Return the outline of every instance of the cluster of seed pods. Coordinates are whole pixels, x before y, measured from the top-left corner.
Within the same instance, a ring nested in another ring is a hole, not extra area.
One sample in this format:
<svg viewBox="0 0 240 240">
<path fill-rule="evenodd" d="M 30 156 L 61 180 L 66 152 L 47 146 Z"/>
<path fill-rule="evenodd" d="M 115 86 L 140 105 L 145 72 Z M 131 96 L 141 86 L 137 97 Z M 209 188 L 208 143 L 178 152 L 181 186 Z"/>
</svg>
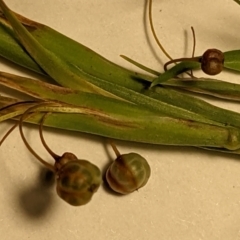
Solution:
<svg viewBox="0 0 240 240">
<path fill-rule="evenodd" d="M 23 121 L 31 110 L 27 110 L 22 116 L 19 122 L 19 130 L 23 141 L 28 149 L 41 163 L 55 174 L 56 178 L 56 190 L 59 197 L 68 203 L 73 206 L 79 206 L 87 204 L 91 200 L 93 195 L 101 185 L 103 177 L 99 168 L 94 164 L 86 160 L 78 159 L 73 153 L 65 152 L 60 156 L 56 154 L 49 148 L 44 139 L 43 134 L 43 122 L 47 115 L 45 114 L 39 126 L 39 133 L 42 144 L 55 161 L 53 165 L 47 162 L 36 153 L 29 144 L 24 135 L 23 130 Z M 150 176 L 151 171 L 149 165 L 145 159 L 137 153 L 121 154 L 118 151 L 115 145 L 111 143 L 113 149 L 117 157 L 107 169 L 105 178 L 110 188 L 114 191 L 121 194 L 128 194 L 144 186 L 147 182 Z"/>
</svg>

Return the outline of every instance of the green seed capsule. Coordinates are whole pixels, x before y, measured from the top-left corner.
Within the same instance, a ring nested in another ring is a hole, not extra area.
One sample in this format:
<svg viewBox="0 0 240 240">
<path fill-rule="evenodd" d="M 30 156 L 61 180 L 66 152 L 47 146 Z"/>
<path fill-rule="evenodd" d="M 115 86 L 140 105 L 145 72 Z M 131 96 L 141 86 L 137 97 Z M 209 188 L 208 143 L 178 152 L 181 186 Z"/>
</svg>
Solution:
<svg viewBox="0 0 240 240">
<path fill-rule="evenodd" d="M 132 192 L 146 185 L 151 173 L 150 167 L 145 158 L 144 158 L 138 154 L 134 153 L 130 153 L 128 154 L 118 155 L 117 159 L 111 164 L 106 173 L 106 180 L 113 191 L 123 194 L 127 194 Z"/>
<path fill-rule="evenodd" d="M 59 161 L 59 162 L 55 164 L 57 168 L 57 195 L 65 201 L 71 205 L 76 206 L 84 205 L 90 201 L 93 195 L 98 189 L 101 183 L 101 172 L 98 167 L 88 161 L 84 160 L 74 159 L 73 157 L 74 155 L 70 153 L 65 153 Z"/>
</svg>

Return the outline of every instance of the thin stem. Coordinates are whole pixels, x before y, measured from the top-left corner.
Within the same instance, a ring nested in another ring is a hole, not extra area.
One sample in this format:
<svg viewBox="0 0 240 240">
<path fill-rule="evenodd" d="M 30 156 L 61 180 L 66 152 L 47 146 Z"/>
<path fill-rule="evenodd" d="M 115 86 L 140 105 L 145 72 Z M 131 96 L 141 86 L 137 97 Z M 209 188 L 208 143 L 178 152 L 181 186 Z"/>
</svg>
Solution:
<svg viewBox="0 0 240 240">
<path fill-rule="evenodd" d="M 194 28 L 192 26 L 191 28 L 193 36 L 193 46 L 192 57 L 190 58 L 183 58 L 173 59 L 169 61 L 164 64 L 164 69 L 166 73 L 167 69 L 168 71 L 167 66 L 173 63 L 187 61 L 194 61 L 199 62 L 200 60 L 200 58 L 198 57 L 194 57 L 195 53 L 196 41 Z M 190 77 L 194 77 L 191 69 L 190 73 L 186 72 Z"/>
<path fill-rule="evenodd" d="M 25 104 L 34 103 L 37 101 L 30 100 L 28 101 L 22 101 L 16 102 L 12 104 L 5 106 L 1 108 L 0 107 L 0 111 L 2 111 L 8 109 L 12 107 L 14 107 L 18 105 Z M 19 122 L 18 122 L 14 124 L 7 132 L 3 137 L 0 142 L 0 147 L 6 139 L 17 126 L 18 126 Z"/>
<path fill-rule="evenodd" d="M 45 113 L 41 120 L 40 126 L 39 129 L 40 138 L 43 145 L 48 152 L 55 160 L 56 162 L 60 157 L 60 156 L 56 154 L 49 148 L 44 139 L 43 134 L 43 125 L 45 118 L 46 120 L 47 115 L 51 114 L 50 113 L 50 112 L 46 113 Z"/>
<path fill-rule="evenodd" d="M 191 25 L 192 34 L 193 38 L 193 47 L 192 54 L 192 58 L 194 58 L 196 46 L 196 38 L 194 29 Z"/>
<path fill-rule="evenodd" d="M 192 54 L 192 58 L 194 58 L 196 45 L 196 40 L 194 28 L 191 26 L 191 28 L 193 39 L 193 47 Z M 193 78 L 194 77 L 193 72 L 191 69 L 190 74 Z"/>
<path fill-rule="evenodd" d="M 149 0 L 149 20 L 152 33 L 156 42 L 162 51 L 165 55 L 165 56 L 171 60 L 173 60 L 172 58 L 167 52 L 162 45 L 158 39 L 158 38 L 155 31 L 152 18 L 152 0 Z"/>
<path fill-rule="evenodd" d="M 35 106 L 30 108 L 24 112 L 25 113 L 21 116 L 19 124 L 19 129 L 21 137 L 24 143 L 28 149 L 42 164 L 49 169 L 54 172 L 55 172 L 55 170 L 53 166 L 41 158 L 32 148 L 27 141 L 24 135 L 23 130 L 23 121 L 29 116 L 28 114 L 43 105 L 44 104 L 39 104 Z"/>
<path fill-rule="evenodd" d="M 115 153 L 117 157 L 121 156 L 121 155 L 116 146 L 112 141 L 109 141 L 110 145 L 112 146 L 113 150 Z"/>
<path fill-rule="evenodd" d="M 14 129 L 18 126 L 19 122 L 18 122 L 14 124 L 7 132 L 3 137 L 0 142 L 0 147 L 2 144 Z"/>
<path fill-rule="evenodd" d="M 11 104 L 3 107 L 1 109 L 0 107 L 0 111 L 2 111 L 15 106 L 23 104 L 35 103 L 38 101 L 30 100 L 28 101 L 19 101 Z"/>
<path fill-rule="evenodd" d="M 198 62 L 199 61 L 199 57 L 196 57 L 192 58 L 182 58 L 174 59 L 169 61 L 164 64 L 164 70 L 167 71 L 167 69 L 168 71 L 167 66 L 173 63 L 187 61 L 194 61 Z"/>
</svg>

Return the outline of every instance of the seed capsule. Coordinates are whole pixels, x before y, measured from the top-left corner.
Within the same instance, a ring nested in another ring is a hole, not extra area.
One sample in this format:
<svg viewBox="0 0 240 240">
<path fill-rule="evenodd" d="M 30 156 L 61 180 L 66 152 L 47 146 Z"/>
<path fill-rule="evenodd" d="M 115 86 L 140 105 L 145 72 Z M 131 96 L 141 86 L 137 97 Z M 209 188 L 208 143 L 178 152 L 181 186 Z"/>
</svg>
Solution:
<svg viewBox="0 0 240 240">
<path fill-rule="evenodd" d="M 65 201 L 74 206 L 78 206 L 83 205 L 89 202 L 94 194 L 98 189 L 101 183 L 101 172 L 98 167 L 94 165 L 88 161 L 84 160 L 79 160 L 76 156 L 71 153 L 64 153 L 63 155 L 55 165 L 56 169 L 57 179 L 57 195 Z"/>
<path fill-rule="evenodd" d="M 106 179 L 111 189 L 119 193 L 123 194 L 127 194 L 137 190 L 142 187 L 147 183 L 151 173 L 150 167 L 145 158 L 136 153 L 132 153 L 120 155 L 115 146 L 113 148 L 118 158 L 111 164 L 106 173 Z"/>
<path fill-rule="evenodd" d="M 216 49 L 208 49 L 203 55 L 200 60 L 201 62 L 201 68 L 203 72 L 209 75 L 214 75 L 218 74 L 222 71 L 224 64 L 224 56 L 222 52 L 220 50 Z"/>
</svg>

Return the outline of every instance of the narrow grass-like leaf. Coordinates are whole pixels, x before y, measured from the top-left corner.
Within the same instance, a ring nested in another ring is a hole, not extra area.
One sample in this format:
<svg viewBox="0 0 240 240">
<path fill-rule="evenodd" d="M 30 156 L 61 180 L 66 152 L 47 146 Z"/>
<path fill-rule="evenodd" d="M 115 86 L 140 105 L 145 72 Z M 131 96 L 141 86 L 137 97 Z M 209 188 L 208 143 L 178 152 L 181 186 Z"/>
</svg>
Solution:
<svg viewBox="0 0 240 240">
<path fill-rule="evenodd" d="M 150 83 L 153 79 L 137 73 L 132 72 L 117 65 L 107 60 L 88 48 L 82 45 L 46 26 L 23 17 L 24 16 L 17 15 L 19 19 L 33 36 L 46 48 L 58 54 L 61 58 L 66 59 L 74 64 L 79 68 L 98 77 L 102 77 L 105 79 L 136 91 L 140 91 L 148 86 L 148 83 L 144 83 L 143 79 L 148 80 Z M 232 100 L 237 100 L 238 96 L 237 90 L 237 85 L 235 84 L 220 81 L 216 83 L 217 80 L 209 79 L 206 83 L 201 80 L 196 79 L 187 81 L 180 79 L 171 79 L 161 84 L 165 85 L 188 89 L 190 91 L 201 93 Z M 7 21 L 2 17 L 0 17 L 0 54 L 9 60 L 14 61 L 18 64 L 22 64 L 23 66 L 39 73 L 43 73 L 36 63 L 32 60 L 30 56 L 25 53 L 15 38 L 15 34 Z M 224 53 L 226 59 L 225 63 L 228 68 L 235 65 L 235 69 L 239 67 L 239 61 L 234 61 L 235 57 L 231 57 L 234 56 L 238 57 L 239 53 L 237 50 Z M 151 69 L 151 73 L 159 75 L 159 73 Z M 65 48 L 68 47 L 68 51 L 71 54 L 66 54 Z M 69 68 L 75 68 L 74 72 L 78 70 L 73 65 Z M 84 57 L 84 61 L 79 60 Z"/>
<path fill-rule="evenodd" d="M 37 80 L 33 80 L 25 77 L 21 77 L 10 74 L 0 72 L 0 84 L 4 85 L 10 88 L 17 90 L 36 98 L 44 100 L 53 100 L 57 101 L 59 98 L 63 102 L 75 105 L 81 105 L 86 99 L 90 99 L 97 104 L 108 105 L 108 101 L 113 101 L 107 98 L 99 97 L 93 94 L 91 95 L 78 91 L 65 88 L 42 82 Z M 185 95 L 170 89 L 156 88 L 155 91 L 157 92 L 150 91 L 146 91 L 145 94 L 152 98 L 161 98 L 161 101 L 166 101 L 173 105 L 186 108 L 190 112 L 194 112 L 207 118 L 215 121 L 214 125 L 229 125 L 237 127 L 240 127 L 240 114 L 235 112 L 223 109 L 212 105 L 206 102 L 191 96 Z M 120 101 L 115 101 L 119 102 L 120 105 Z M 214 122 L 207 122 L 210 123 Z"/>
<path fill-rule="evenodd" d="M 176 76 L 189 70 L 198 69 L 200 68 L 200 63 L 195 61 L 183 61 L 173 67 L 156 78 L 155 78 L 151 84 L 150 88 L 154 87 L 155 86 L 165 82 L 172 78 L 176 77 Z"/>
<path fill-rule="evenodd" d="M 106 97 L 102 97 L 95 94 L 89 94 L 77 91 L 72 92 L 66 89 L 67 94 L 65 93 L 61 94 L 66 90 L 59 88 L 59 87 L 55 88 L 51 85 L 46 83 L 42 84 L 42 82 L 37 80 L 32 81 L 31 79 L 23 77 L 18 77 L 10 74 L 2 73 L 0 75 L 0 84 L 4 85 L 11 88 L 21 91 L 37 98 L 48 99 L 52 99 L 64 101 L 73 104 L 77 105 L 81 105 L 86 96 L 93 104 L 98 105 L 110 105 L 110 102 L 116 102 L 116 106 L 112 106 L 117 109 L 117 104 L 121 104 L 122 101 L 118 100 L 114 100 Z M 190 120 L 211 124 L 216 125 L 224 125 L 219 122 L 214 121 L 204 117 L 191 111 L 191 109 L 185 109 L 159 101 L 159 100 L 124 88 L 113 84 L 112 88 L 114 88 L 114 93 L 143 109 L 147 109 L 159 115 L 173 117 L 181 119 Z M 126 108 L 125 114 L 128 114 Z M 38 90 L 36 93 L 36 88 Z M 59 89 L 59 91 L 55 90 Z"/>
<path fill-rule="evenodd" d="M 105 107 L 100 109 L 96 107 L 84 106 L 73 107 L 58 103 L 52 103 L 54 106 L 47 105 L 36 110 L 36 114 L 30 116 L 27 120 L 28 122 L 39 123 L 43 115 L 41 112 L 52 112 L 45 121 L 44 125 L 58 128 L 95 134 L 109 138 L 146 143 L 167 145 L 198 146 L 224 148 L 231 150 L 237 150 L 240 146 L 240 130 L 235 128 L 227 127 L 222 127 L 199 123 L 192 121 L 187 121 L 166 117 L 162 117 L 154 115 L 148 113 L 148 118 L 146 119 L 144 112 L 133 105 L 128 105 L 131 115 L 122 115 L 121 113 L 126 111 L 125 105 L 123 109 L 122 109 L 106 108 Z M 4 111 L 0 111 L 0 120 L 5 119 L 7 114 L 13 114 L 14 112 L 12 108 L 5 108 Z M 16 115 L 21 114 L 30 108 L 27 103 L 26 106 L 20 104 L 15 111 L 17 111 Z"/>
<path fill-rule="evenodd" d="M 186 78 L 184 78 L 179 79 L 171 79 L 163 84 L 165 85 L 163 86 L 170 87 L 176 87 L 176 89 L 181 89 L 189 91 L 203 94 L 216 97 L 218 98 L 230 100 L 235 101 L 240 101 L 240 84 L 237 84 L 224 81 L 215 79 L 205 78 L 192 78 L 194 79 Z"/>
<path fill-rule="evenodd" d="M 231 50 L 233 51 L 224 52 L 224 66 L 225 68 L 237 71 L 240 71 L 240 50 Z"/>
<path fill-rule="evenodd" d="M 152 79 L 151 77 L 128 70 L 122 67 L 117 65 L 106 59 L 87 47 L 69 38 L 49 27 L 21 16 L 17 15 L 19 19 L 33 37 L 45 48 L 52 52 L 60 58 L 71 64 L 68 66 L 71 71 L 75 71 L 76 67 L 82 71 L 95 76 L 128 88 L 138 91 L 144 87 L 146 87 L 146 82 L 140 80 L 147 79 Z M 3 35 L 7 35 L 7 37 L 15 35 L 11 27 L 7 21 L 2 17 L 0 17 L 0 33 Z M 3 42 L 0 45 L 0 55 L 2 54 L 6 58 L 11 58 L 7 52 L 9 51 L 8 46 L 8 42 Z M 21 48 L 15 40 L 14 48 Z M 17 53 L 20 57 L 21 51 L 18 49 Z M 19 62 L 20 64 L 24 62 L 25 58 Z M 33 71 L 38 71 L 35 67 Z M 30 65 L 26 60 L 26 64 Z M 0 43 L 2 41 L 0 37 Z M 66 53 L 66 48 L 68 50 Z"/>
<path fill-rule="evenodd" d="M 66 80 L 70 83 L 68 85 L 74 88 L 76 87 L 81 88 L 82 91 L 93 92 L 109 96 L 112 95 L 86 81 L 85 78 L 81 78 L 79 75 L 75 75 L 69 68 L 70 63 L 64 61 L 50 51 L 44 48 L 25 28 L 18 20 L 15 16 L 2 0 L 0 0 L 0 6 L 4 14 L 11 24 L 17 36 L 21 43 L 35 61 L 39 64 L 41 68 L 45 71 L 56 81 L 63 85 Z"/>
</svg>

